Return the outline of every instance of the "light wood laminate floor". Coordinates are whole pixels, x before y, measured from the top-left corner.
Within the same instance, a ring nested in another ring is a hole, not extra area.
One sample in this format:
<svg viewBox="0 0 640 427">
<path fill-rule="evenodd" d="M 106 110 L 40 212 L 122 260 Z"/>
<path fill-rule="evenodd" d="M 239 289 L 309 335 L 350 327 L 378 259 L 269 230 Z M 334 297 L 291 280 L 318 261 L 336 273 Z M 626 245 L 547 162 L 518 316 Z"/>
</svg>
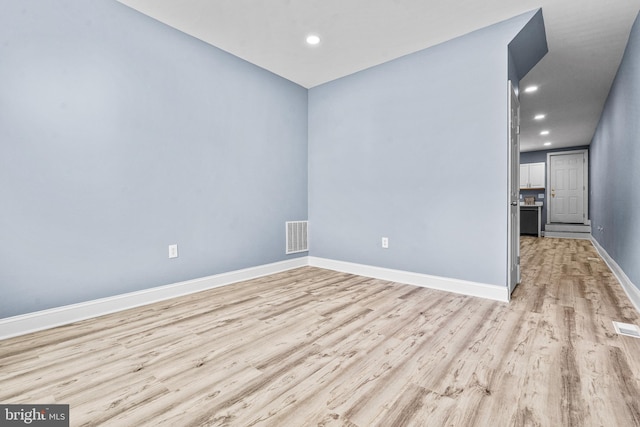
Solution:
<svg viewBox="0 0 640 427">
<path fill-rule="evenodd" d="M 93 319 L 0 342 L 0 403 L 65 403 L 71 406 L 71 425 L 157 426 L 223 425 L 244 426 L 640 426 L 640 339 L 615 335 L 611 320 L 638 324 L 640 319 L 618 283 L 588 240 L 522 238 L 523 280 L 508 304 L 307 267 Z"/>
</svg>

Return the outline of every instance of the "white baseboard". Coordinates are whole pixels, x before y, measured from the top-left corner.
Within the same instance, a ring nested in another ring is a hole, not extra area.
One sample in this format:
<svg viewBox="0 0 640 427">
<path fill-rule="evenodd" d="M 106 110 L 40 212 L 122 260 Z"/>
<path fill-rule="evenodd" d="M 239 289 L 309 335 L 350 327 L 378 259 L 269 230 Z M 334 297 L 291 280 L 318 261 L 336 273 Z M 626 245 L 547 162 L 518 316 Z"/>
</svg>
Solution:
<svg viewBox="0 0 640 427">
<path fill-rule="evenodd" d="M 182 282 L 104 298 L 89 301 L 6 318 L 0 320 L 0 340 L 79 321 L 185 295 L 234 283 L 264 276 L 308 265 L 307 257 L 301 257 L 290 260 L 263 265 Z"/>
<path fill-rule="evenodd" d="M 494 300 L 504 302 L 508 302 L 510 299 L 508 288 L 499 286 L 423 274 L 391 269 L 347 262 L 315 257 L 308 257 L 310 267 L 311 266 L 322 268 L 389 281 L 410 284 L 423 287 Z"/>
<path fill-rule="evenodd" d="M 591 238 L 592 243 L 598 252 L 620 283 L 622 287 L 637 311 L 640 312 L 640 291 L 632 282 L 622 269 L 600 244 L 595 238 Z"/>
<path fill-rule="evenodd" d="M 314 257 L 301 257 L 293 259 L 210 276 L 206 277 L 89 301 L 6 318 L 0 320 L 0 340 L 26 334 L 153 303 L 205 290 L 227 285 L 309 265 L 322 268 L 390 281 L 409 284 L 434 289 L 505 302 L 509 301 L 510 297 L 507 288 L 499 286 L 391 269 Z"/>
</svg>

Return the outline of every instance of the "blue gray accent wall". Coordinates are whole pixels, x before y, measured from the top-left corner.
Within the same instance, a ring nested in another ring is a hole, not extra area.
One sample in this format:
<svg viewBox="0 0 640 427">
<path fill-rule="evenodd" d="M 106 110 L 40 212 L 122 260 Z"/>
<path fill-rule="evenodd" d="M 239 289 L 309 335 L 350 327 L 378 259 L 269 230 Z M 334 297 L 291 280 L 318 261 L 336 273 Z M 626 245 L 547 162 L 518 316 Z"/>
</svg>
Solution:
<svg viewBox="0 0 640 427">
<path fill-rule="evenodd" d="M 508 75 L 517 95 L 519 92 L 519 85 L 520 81 L 538 62 L 548 51 L 548 47 L 547 42 L 542 9 L 538 9 L 528 22 L 508 44 Z"/>
<path fill-rule="evenodd" d="M 285 255 L 284 221 L 307 219 L 307 90 L 110 0 L 29 2 L 9 0 L 0 3 L 0 270 L 0 318 L 95 299 L 291 258 Z M 179 244 L 179 259 L 168 259 L 168 244 Z"/>
<path fill-rule="evenodd" d="M 507 84 L 509 70 L 508 45 L 527 24 L 541 22 L 541 16 L 533 11 L 436 46 L 309 90 L 309 208 L 312 237 L 311 255 L 319 257 L 502 286 L 507 284 L 508 197 Z M 518 63 L 536 64 L 546 50 L 546 42 L 545 49 L 538 50 L 536 61 L 515 60 L 511 67 L 524 75 L 530 70 L 519 68 Z M 381 248 L 381 237 L 389 237 L 389 249 Z"/>
<path fill-rule="evenodd" d="M 567 148 L 563 148 L 548 150 L 544 150 L 524 152 L 520 153 L 520 163 L 522 164 L 547 162 L 547 153 L 571 151 L 574 150 L 589 149 L 589 146 L 584 146 Z M 532 196 L 536 197 L 536 201 L 542 201 L 543 205 L 541 214 L 542 220 L 541 228 L 544 232 L 547 219 L 547 211 L 548 193 L 546 187 L 544 191 L 538 190 L 530 190 L 522 189 L 520 190 L 521 198 L 522 199 L 526 196 Z M 544 199 L 540 199 L 539 194 L 544 194 Z M 545 165 L 545 175 L 547 172 L 548 165 Z"/>
<path fill-rule="evenodd" d="M 636 287 L 640 288 L 640 107 L 640 14 L 632 28 L 627 46 L 615 79 L 613 83 L 598 126 L 591 144 L 590 155 L 590 208 L 592 224 L 592 235 L 622 269 Z"/>
</svg>

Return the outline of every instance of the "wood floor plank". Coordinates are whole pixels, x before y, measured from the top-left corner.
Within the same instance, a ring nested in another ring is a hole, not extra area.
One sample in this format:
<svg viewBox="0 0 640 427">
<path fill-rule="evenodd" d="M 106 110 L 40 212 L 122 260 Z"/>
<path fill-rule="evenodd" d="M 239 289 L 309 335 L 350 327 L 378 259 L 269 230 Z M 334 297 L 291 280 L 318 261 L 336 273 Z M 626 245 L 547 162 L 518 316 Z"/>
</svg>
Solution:
<svg viewBox="0 0 640 427">
<path fill-rule="evenodd" d="M 640 316 L 589 241 L 524 237 L 521 241 L 522 280 L 508 304 L 311 267 L 303 267 L 11 339 L 0 341 L 0 403 L 70 403 L 72 425 L 268 426 L 309 425 L 361 427 L 378 426 L 631 426 L 640 424 L 640 339 L 618 336 L 613 329 L 612 320 L 640 325 Z"/>
<path fill-rule="evenodd" d="M 586 416 L 585 425 L 639 425 L 633 418 L 637 413 L 637 408 L 628 407 L 624 396 L 629 392 L 636 393 L 632 390 L 624 390 L 615 386 L 618 379 L 604 373 L 615 371 L 611 365 L 615 359 L 610 358 L 610 346 L 594 343 L 580 343 L 577 348 L 581 358 L 580 370 L 582 394 L 588 397 L 585 404 L 589 407 L 585 412 Z M 632 405 L 636 399 L 632 399 Z M 637 384 L 631 387 L 636 388 Z"/>
</svg>

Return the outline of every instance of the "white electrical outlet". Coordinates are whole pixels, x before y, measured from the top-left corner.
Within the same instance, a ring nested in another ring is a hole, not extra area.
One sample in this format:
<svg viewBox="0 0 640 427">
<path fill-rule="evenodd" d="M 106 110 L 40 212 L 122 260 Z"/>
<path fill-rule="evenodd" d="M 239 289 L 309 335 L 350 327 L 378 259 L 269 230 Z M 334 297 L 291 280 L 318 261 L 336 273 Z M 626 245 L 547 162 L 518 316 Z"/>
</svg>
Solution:
<svg viewBox="0 0 640 427">
<path fill-rule="evenodd" d="M 169 257 L 170 258 L 177 258 L 178 256 L 178 245 L 176 244 L 171 244 L 173 245 L 169 245 L 168 249 Z"/>
<path fill-rule="evenodd" d="M 382 237 L 381 241 L 382 247 L 386 249 L 389 248 L 389 241 L 388 237 Z"/>
</svg>

